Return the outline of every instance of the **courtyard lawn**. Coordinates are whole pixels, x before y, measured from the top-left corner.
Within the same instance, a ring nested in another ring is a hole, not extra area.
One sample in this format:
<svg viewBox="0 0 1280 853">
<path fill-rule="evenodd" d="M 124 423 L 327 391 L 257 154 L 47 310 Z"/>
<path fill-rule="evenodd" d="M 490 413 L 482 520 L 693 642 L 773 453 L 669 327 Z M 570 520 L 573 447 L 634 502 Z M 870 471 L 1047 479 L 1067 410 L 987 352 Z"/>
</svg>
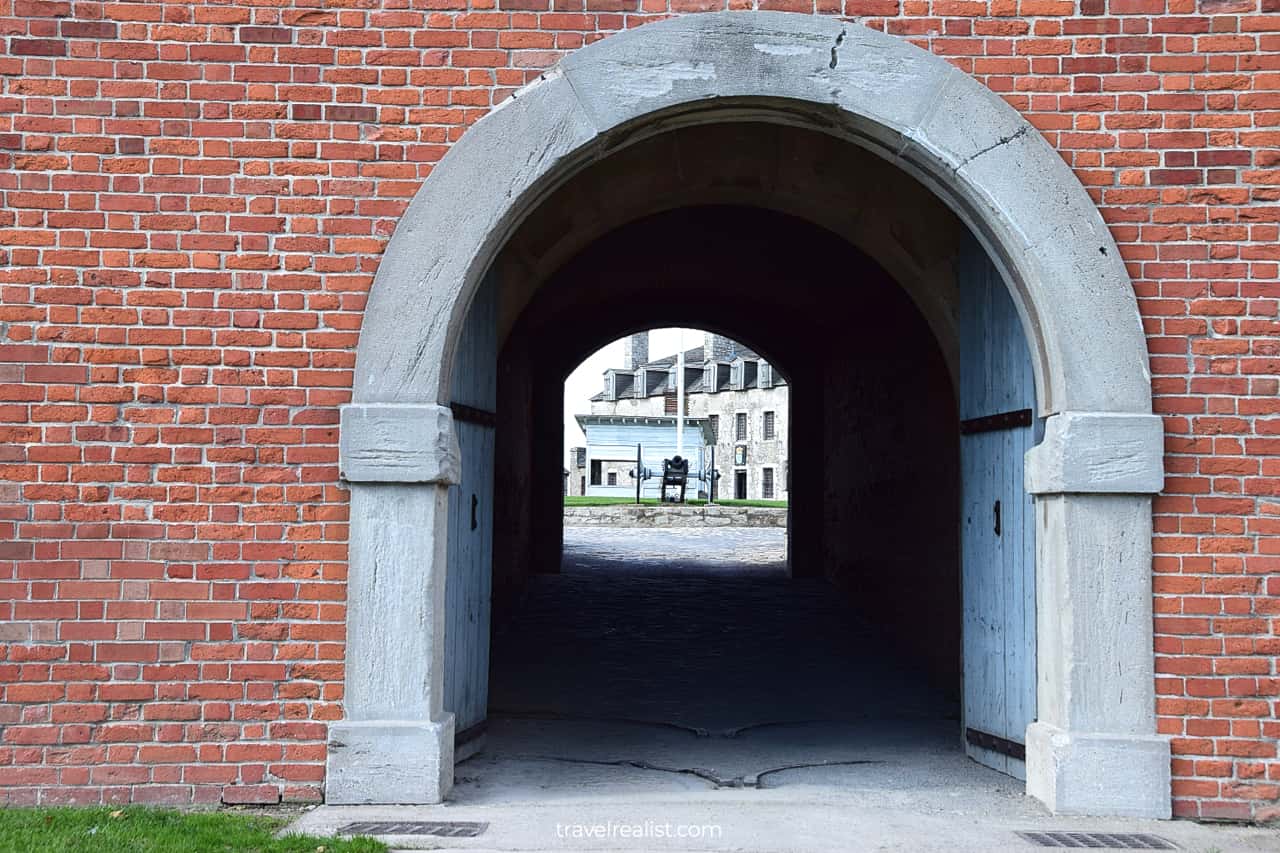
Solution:
<svg viewBox="0 0 1280 853">
<path fill-rule="evenodd" d="M 565 507 L 584 507 L 635 504 L 635 499 L 631 497 L 593 496 L 564 496 L 564 503 Z M 741 500 L 721 499 L 716 501 L 716 505 L 734 507 L 751 507 L 788 508 L 788 501 L 749 499 Z M 701 506 L 706 504 L 706 500 L 688 499 L 685 504 L 691 506 Z M 658 505 L 659 501 L 655 498 L 645 498 L 641 500 L 641 505 Z"/>
<path fill-rule="evenodd" d="M 310 836 L 274 837 L 290 819 L 244 812 L 182 812 L 175 810 L 130 806 L 126 807 L 66 807 L 32 808 L 0 807 L 0 853 L 160 853 L 317 853 L 385 853 L 387 846 L 371 838 L 325 838 Z"/>
</svg>

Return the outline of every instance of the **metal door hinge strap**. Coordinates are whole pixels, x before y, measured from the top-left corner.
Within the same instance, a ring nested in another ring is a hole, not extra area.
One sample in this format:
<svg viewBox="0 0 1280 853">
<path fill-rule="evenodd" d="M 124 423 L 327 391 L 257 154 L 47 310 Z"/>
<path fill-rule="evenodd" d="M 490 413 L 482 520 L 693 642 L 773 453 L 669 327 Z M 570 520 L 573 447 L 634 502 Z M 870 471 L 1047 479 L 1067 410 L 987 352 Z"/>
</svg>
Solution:
<svg viewBox="0 0 1280 853">
<path fill-rule="evenodd" d="M 1003 754 L 1025 761 L 1025 745 L 1002 737 L 970 728 L 966 728 L 966 739 L 968 743 L 986 749 Z"/>
<path fill-rule="evenodd" d="M 961 421 L 960 430 L 963 435 L 1031 426 L 1033 422 L 1033 415 L 1032 410 L 1028 408 L 1000 413 Z"/>
<path fill-rule="evenodd" d="M 487 732 L 487 719 L 482 719 L 477 723 L 459 732 L 456 732 L 454 739 L 455 747 L 463 745 Z"/>
<path fill-rule="evenodd" d="M 453 417 L 457 420 L 492 428 L 496 427 L 497 413 L 454 402 L 449 404 Z"/>
</svg>

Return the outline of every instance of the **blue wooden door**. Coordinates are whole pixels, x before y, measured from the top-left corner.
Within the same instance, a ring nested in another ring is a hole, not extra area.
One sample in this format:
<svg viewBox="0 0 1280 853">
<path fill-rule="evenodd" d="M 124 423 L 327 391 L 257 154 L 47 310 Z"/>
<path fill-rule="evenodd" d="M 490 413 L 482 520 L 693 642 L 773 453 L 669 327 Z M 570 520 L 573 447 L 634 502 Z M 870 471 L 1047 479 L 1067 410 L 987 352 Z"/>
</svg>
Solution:
<svg viewBox="0 0 1280 853">
<path fill-rule="evenodd" d="M 454 420 L 461 452 L 461 482 L 449 489 L 449 529 L 447 549 L 444 709 L 454 713 L 458 743 L 465 743 L 481 731 L 487 710 L 492 573 L 494 438 L 493 410 L 496 404 L 496 295 L 490 281 L 484 282 L 469 311 L 455 356 L 451 395 Z"/>
<path fill-rule="evenodd" d="M 960 296 L 960 416 L 961 420 L 964 725 L 967 753 L 980 763 L 1024 779 L 1025 729 L 1036 717 L 1035 564 L 1034 509 L 1023 483 L 1024 455 L 1038 440 L 1033 371 L 1028 347 L 1013 301 L 1000 275 L 975 240 L 963 252 L 959 266 Z"/>
</svg>

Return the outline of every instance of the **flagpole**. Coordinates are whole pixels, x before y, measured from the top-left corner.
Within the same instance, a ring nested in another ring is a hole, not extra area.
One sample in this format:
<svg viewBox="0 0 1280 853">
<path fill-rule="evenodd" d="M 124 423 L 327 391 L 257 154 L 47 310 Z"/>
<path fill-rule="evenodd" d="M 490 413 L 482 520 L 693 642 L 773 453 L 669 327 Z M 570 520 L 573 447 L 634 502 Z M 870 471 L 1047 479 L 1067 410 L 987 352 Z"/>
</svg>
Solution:
<svg viewBox="0 0 1280 853">
<path fill-rule="evenodd" d="M 684 401 L 685 387 L 684 376 L 685 370 L 684 331 L 682 327 L 679 331 L 679 347 L 677 357 L 677 402 L 676 425 L 676 453 L 679 457 L 684 455 Z"/>
</svg>

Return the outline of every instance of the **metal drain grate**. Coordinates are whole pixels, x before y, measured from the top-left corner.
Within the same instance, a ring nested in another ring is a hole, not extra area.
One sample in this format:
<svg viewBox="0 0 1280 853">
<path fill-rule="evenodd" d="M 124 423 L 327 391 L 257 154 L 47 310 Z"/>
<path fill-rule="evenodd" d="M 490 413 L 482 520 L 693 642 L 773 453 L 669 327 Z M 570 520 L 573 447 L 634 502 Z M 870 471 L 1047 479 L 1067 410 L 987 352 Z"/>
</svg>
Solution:
<svg viewBox="0 0 1280 853">
<path fill-rule="evenodd" d="M 412 835 L 442 837 L 475 837 L 480 835 L 488 828 L 488 823 L 480 822 L 445 821 L 435 822 L 413 821 L 367 821 L 347 824 L 338 830 L 339 835 L 385 836 L 390 835 Z"/>
<path fill-rule="evenodd" d="M 1149 833 L 1073 831 L 1029 831 L 1016 833 L 1021 837 L 1037 846 L 1051 848 L 1129 849 L 1174 850 L 1180 849 L 1176 845 L 1161 837 Z"/>
</svg>

